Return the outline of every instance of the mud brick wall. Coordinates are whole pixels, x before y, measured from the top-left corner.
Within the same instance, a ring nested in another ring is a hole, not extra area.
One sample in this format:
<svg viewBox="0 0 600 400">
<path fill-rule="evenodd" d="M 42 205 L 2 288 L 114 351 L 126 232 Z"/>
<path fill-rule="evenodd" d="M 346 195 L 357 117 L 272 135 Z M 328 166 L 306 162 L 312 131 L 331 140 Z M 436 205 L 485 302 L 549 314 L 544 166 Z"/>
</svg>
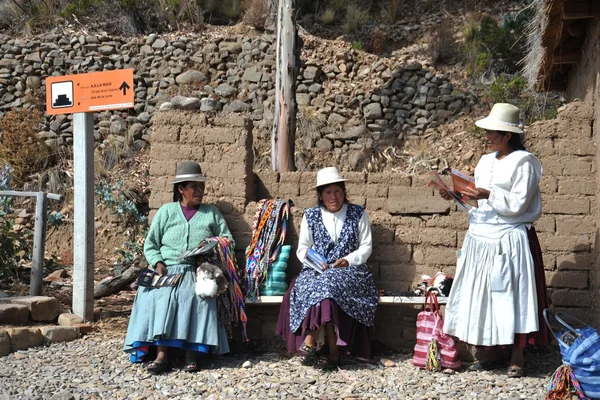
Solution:
<svg viewBox="0 0 600 400">
<path fill-rule="evenodd" d="M 252 169 L 253 162 L 252 143 L 252 122 L 248 119 L 232 115 L 209 115 L 196 112 L 167 111 L 157 113 L 151 133 L 152 146 L 150 156 L 151 195 L 149 201 L 152 216 L 161 205 L 173 200 L 173 185 L 169 183 L 173 180 L 178 162 L 185 160 L 193 160 L 199 162 L 203 171 L 209 179 L 206 185 L 205 203 L 216 205 L 225 218 L 236 241 L 236 254 L 243 259 L 243 251 L 249 242 L 248 238 L 251 228 L 243 217 L 248 199 L 255 198 L 255 184 Z"/>
<path fill-rule="evenodd" d="M 528 148 L 541 159 L 544 171 L 541 187 L 543 199 L 543 215 L 536 224 L 543 252 L 550 298 L 554 308 L 566 311 L 586 321 L 593 321 L 594 314 L 596 250 L 597 183 L 596 150 L 593 133 L 593 109 L 588 103 L 574 102 L 561 110 L 557 119 L 537 123 L 528 128 L 526 136 Z M 208 176 L 206 202 L 216 204 L 224 215 L 234 236 L 240 265 L 244 264 L 243 251 L 250 241 L 252 221 L 257 201 L 264 198 L 290 199 L 294 202 L 286 242 L 292 245 L 295 252 L 303 209 L 316 205 L 316 171 L 281 173 L 269 171 L 252 171 L 252 124 L 242 117 L 207 115 L 172 111 L 158 113 L 153 129 L 150 172 L 152 188 L 151 207 L 155 209 L 172 198 L 170 181 L 178 161 L 192 159 L 199 161 Z M 403 291 L 413 288 L 423 273 L 432 276 L 439 270 L 454 275 L 456 263 L 456 251 L 462 244 L 468 225 L 467 216 L 451 203 L 443 200 L 427 186 L 429 175 L 408 176 L 395 173 L 346 172 L 348 195 L 352 202 L 365 206 L 372 224 L 374 251 L 368 263 L 380 289 Z M 380 306 L 373 332 L 375 339 L 390 346 L 409 348 L 414 344 L 417 307 L 409 305 L 384 305 Z M 277 306 L 253 306 L 248 306 L 249 330 L 252 337 L 272 338 L 278 310 Z M 288 272 L 290 279 L 297 274 L 300 266 L 296 258 L 291 256 Z"/>
<path fill-rule="evenodd" d="M 539 156 L 544 169 L 544 174 L 541 183 L 543 206 L 543 215 L 535 225 L 537 230 L 543 252 L 547 283 L 552 306 L 558 310 L 565 311 L 589 323 L 593 323 L 596 315 L 591 305 L 595 302 L 596 228 L 597 204 L 597 176 L 596 149 L 593 126 L 593 109 L 588 102 L 575 101 L 563 108 L 556 119 L 533 124 L 527 131 L 527 140 L 530 150 Z"/>
</svg>

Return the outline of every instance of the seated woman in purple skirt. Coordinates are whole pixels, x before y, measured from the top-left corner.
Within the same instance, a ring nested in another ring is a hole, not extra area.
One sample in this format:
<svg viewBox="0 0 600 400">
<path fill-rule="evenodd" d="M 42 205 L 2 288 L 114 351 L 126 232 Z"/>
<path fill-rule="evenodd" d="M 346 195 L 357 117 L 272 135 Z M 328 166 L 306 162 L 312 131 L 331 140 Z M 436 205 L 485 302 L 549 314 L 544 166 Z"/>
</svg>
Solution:
<svg viewBox="0 0 600 400">
<path fill-rule="evenodd" d="M 324 271 L 320 273 L 304 264 L 301 271 L 284 296 L 277 325 L 276 331 L 287 343 L 289 353 L 298 353 L 306 357 L 315 356 L 317 349 L 317 342 L 321 329 L 325 330 L 329 351 L 328 358 L 319 364 L 324 368 L 337 368 L 343 352 L 367 360 L 372 358 L 368 328 L 373 325 L 378 299 L 378 294 L 373 277 L 365 263 L 372 252 L 372 240 L 370 224 L 367 214 L 362 207 L 348 202 L 344 181 L 336 167 L 329 167 L 319 170 L 316 185 L 319 206 L 305 210 L 301 226 L 297 256 L 304 262 L 307 251 L 311 248 L 325 258 Z"/>
</svg>

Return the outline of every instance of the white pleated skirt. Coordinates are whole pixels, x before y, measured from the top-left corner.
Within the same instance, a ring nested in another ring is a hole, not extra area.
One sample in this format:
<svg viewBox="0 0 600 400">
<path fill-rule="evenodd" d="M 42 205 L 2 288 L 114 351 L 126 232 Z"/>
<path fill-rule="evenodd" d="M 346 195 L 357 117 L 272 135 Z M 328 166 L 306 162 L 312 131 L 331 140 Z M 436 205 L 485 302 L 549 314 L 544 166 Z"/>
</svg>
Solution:
<svg viewBox="0 0 600 400">
<path fill-rule="evenodd" d="M 538 323 L 537 300 L 533 258 L 529 246 L 526 225 L 499 229 L 488 236 L 481 235 L 481 230 L 469 228 L 462 247 L 458 254 L 457 269 L 445 312 L 444 332 L 472 345 L 488 346 L 513 344 L 515 334 L 534 332 L 539 329 Z"/>
</svg>

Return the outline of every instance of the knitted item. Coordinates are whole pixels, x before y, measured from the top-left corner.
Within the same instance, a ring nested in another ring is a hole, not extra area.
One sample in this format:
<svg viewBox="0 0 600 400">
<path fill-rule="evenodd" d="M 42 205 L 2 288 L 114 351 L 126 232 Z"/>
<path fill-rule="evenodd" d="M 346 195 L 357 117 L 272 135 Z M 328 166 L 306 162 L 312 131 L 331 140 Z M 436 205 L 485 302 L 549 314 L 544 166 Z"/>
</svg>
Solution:
<svg viewBox="0 0 600 400">
<path fill-rule="evenodd" d="M 271 264 L 275 260 L 280 249 L 285 239 L 287 228 L 287 222 L 289 215 L 290 202 L 277 199 L 273 200 L 263 200 L 258 203 L 253 223 L 253 233 L 251 242 L 246 251 L 246 269 L 245 267 L 246 278 L 245 293 L 247 298 L 254 299 L 260 296 L 259 289 L 261 285 L 267 278 L 268 270 Z"/>
<path fill-rule="evenodd" d="M 440 362 L 441 356 L 438 348 L 437 339 L 432 339 L 429 345 L 426 363 L 426 369 L 430 371 L 437 372 L 441 370 L 441 366 Z"/>
<path fill-rule="evenodd" d="M 584 400 L 588 399 L 583 392 L 579 383 L 569 366 L 564 364 L 557 368 L 547 386 L 548 393 L 546 395 L 545 400 L 571 400 L 573 391 L 577 395 L 580 400 Z"/>
</svg>

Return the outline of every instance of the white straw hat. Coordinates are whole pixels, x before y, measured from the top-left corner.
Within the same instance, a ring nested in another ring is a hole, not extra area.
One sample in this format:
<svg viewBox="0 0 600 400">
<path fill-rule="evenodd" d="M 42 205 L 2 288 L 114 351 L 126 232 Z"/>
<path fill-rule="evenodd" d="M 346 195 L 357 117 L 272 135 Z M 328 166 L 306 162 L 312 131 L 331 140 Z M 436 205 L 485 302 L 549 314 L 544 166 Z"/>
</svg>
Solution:
<svg viewBox="0 0 600 400">
<path fill-rule="evenodd" d="M 499 131 L 518 133 L 523 133 L 519 118 L 519 108 L 513 105 L 506 103 L 495 103 L 488 116 L 475 122 L 475 125 L 486 130 Z"/>
<path fill-rule="evenodd" d="M 178 164 L 176 170 L 176 175 L 174 181 L 170 182 L 173 184 L 184 182 L 192 181 L 199 182 L 204 182 L 208 180 L 202 173 L 200 165 L 194 161 L 183 161 Z"/>
<path fill-rule="evenodd" d="M 347 181 L 347 179 L 342 178 L 339 171 L 336 167 L 327 167 L 318 171 L 317 176 L 317 183 L 315 188 L 333 183 Z"/>
</svg>

